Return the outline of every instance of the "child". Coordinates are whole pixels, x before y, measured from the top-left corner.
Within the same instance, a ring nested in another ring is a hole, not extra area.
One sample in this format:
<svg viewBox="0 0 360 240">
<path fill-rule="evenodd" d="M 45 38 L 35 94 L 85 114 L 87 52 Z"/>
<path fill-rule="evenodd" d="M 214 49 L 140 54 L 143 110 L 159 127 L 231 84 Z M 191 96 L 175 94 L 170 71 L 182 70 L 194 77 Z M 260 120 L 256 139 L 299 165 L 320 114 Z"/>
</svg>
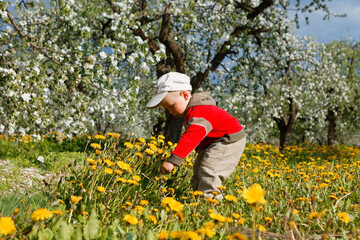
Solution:
<svg viewBox="0 0 360 240">
<path fill-rule="evenodd" d="M 169 113 L 177 117 L 184 117 L 185 125 L 186 128 L 170 157 L 162 164 L 161 171 L 162 174 L 167 174 L 171 172 L 175 166 L 180 166 L 188 155 L 195 149 L 198 153 L 193 169 L 194 173 L 191 182 L 192 188 L 203 192 L 204 196 L 221 200 L 222 196 L 219 192 L 218 188 L 229 176 L 235 169 L 240 159 L 246 144 L 246 135 L 242 127 L 237 120 L 224 110 L 216 106 L 215 100 L 207 92 L 191 94 L 192 87 L 190 84 L 190 78 L 184 74 L 176 72 L 170 72 L 158 78 L 155 95 L 146 105 L 147 108 L 154 108 L 160 106 L 168 110 Z"/>
</svg>

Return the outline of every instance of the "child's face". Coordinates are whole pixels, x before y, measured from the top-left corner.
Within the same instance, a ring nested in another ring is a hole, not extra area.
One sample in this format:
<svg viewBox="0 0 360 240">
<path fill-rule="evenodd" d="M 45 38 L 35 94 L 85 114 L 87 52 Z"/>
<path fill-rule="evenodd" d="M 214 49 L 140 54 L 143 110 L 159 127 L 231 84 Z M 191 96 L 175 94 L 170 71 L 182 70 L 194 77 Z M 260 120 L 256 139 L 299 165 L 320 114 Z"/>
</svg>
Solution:
<svg viewBox="0 0 360 240">
<path fill-rule="evenodd" d="M 181 117 L 185 114 L 185 110 L 190 100 L 191 96 L 187 91 L 181 91 L 179 92 L 169 92 L 165 97 L 159 105 L 168 110 L 170 114 L 176 117 Z"/>
</svg>

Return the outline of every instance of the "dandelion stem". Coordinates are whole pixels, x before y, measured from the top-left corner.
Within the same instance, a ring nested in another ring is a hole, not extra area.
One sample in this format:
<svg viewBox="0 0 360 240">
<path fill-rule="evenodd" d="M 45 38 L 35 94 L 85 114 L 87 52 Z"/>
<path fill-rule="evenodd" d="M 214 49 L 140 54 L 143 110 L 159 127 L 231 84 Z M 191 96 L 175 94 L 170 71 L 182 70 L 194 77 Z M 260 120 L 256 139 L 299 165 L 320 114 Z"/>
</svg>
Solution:
<svg viewBox="0 0 360 240">
<path fill-rule="evenodd" d="M 255 206 L 252 206 L 252 240 L 255 240 L 256 238 L 256 211 Z"/>
</svg>

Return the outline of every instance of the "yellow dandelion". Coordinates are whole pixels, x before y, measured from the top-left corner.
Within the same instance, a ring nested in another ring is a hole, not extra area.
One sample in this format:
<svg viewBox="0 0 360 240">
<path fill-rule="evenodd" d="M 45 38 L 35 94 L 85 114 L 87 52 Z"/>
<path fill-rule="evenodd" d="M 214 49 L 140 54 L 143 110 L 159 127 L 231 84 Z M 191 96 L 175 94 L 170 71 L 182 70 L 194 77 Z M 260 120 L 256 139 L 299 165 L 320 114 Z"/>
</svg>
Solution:
<svg viewBox="0 0 360 240">
<path fill-rule="evenodd" d="M 71 195 L 71 198 L 70 199 L 72 203 L 76 204 L 83 199 L 82 198 L 81 196 L 77 196 Z"/>
<path fill-rule="evenodd" d="M 145 152 L 149 155 L 153 155 L 155 153 L 152 149 L 148 148 L 146 150 L 145 148 Z"/>
<path fill-rule="evenodd" d="M 90 146 L 95 149 L 101 149 L 101 148 L 100 144 L 96 143 L 91 143 Z"/>
<path fill-rule="evenodd" d="M 94 159 L 90 158 L 87 158 L 87 160 L 90 164 L 94 164 L 93 165 L 97 163 Z"/>
<path fill-rule="evenodd" d="M 239 219 L 240 217 L 240 215 L 236 213 L 232 213 L 232 215 L 235 219 Z"/>
<path fill-rule="evenodd" d="M 321 188 L 329 186 L 327 183 L 321 183 L 320 185 L 319 183 L 319 188 Z"/>
<path fill-rule="evenodd" d="M 295 209 L 293 209 L 293 214 L 297 216 L 299 215 L 299 210 Z"/>
<path fill-rule="evenodd" d="M 181 239 L 183 235 L 183 232 L 181 231 L 174 231 L 170 232 L 170 238 L 177 239 Z"/>
<path fill-rule="evenodd" d="M 134 209 L 134 211 L 140 213 L 138 214 L 142 215 L 145 208 L 142 206 L 136 206 Z"/>
<path fill-rule="evenodd" d="M 144 157 L 142 153 L 141 152 L 137 152 L 136 154 L 135 152 L 135 156 L 140 156 L 138 157 L 143 158 Z"/>
<path fill-rule="evenodd" d="M 338 198 L 338 197 L 332 194 L 333 195 L 328 196 L 329 199 L 332 199 L 337 200 Z"/>
<path fill-rule="evenodd" d="M 116 164 L 114 162 L 107 159 L 105 159 L 104 162 L 110 167 L 114 166 Z"/>
<path fill-rule="evenodd" d="M 155 144 L 151 143 L 148 144 L 148 145 L 150 149 L 154 151 L 155 153 L 158 149 Z"/>
<path fill-rule="evenodd" d="M 156 216 L 152 215 L 149 215 L 147 219 L 155 225 L 155 223 L 156 225 L 158 221 L 157 220 Z"/>
<path fill-rule="evenodd" d="M 119 178 L 118 179 L 117 177 L 116 182 L 126 182 L 126 179 L 121 177 Z"/>
<path fill-rule="evenodd" d="M 219 201 L 215 199 L 208 197 L 204 198 L 209 202 L 211 202 L 209 203 L 219 204 Z"/>
<path fill-rule="evenodd" d="M 140 176 L 136 175 L 135 175 L 131 178 L 136 181 L 140 181 L 141 180 Z"/>
<path fill-rule="evenodd" d="M 310 220 L 315 219 L 313 218 L 318 219 L 322 216 L 321 215 L 319 212 L 315 211 L 316 212 L 311 212 L 308 216 L 307 218 Z"/>
<path fill-rule="evenodd" d="M 243 218 L 241 218 L 237 220 L 237 224 L 241 225 L 241 224 L 245 223 L 246 220 Z"/>
<path fill-rule="evenodd" d="M 136 181 L 131 179 L 127 180 L 126 182 L 131 184 L 134 185 L 138 185 L 140 184 Z"/>
<path fill-rule="evenodd" d="M 107 133 L 105 134 L 111 137 L 117 138 L 120 137 L 120 134 L 116 133 Z"/>
<path fill-rule="evenodd" d="M 133 216 L 129 214 L 128 214 L 124 216 L 123 219 L 125 221 L 132 225 L 134 225 L 138 224 L 138 220 L 137 217 Z"/>
<path fill-rule="evenodd" d="M 141 200 L 140 203 L 140 205 L 147 206 L 149 203 L 149 201 L 147 200 Z"/>
<path fill-rule="evenodd" d="M 259 224 L 257 224 L 257 229 L 258 227 L 259 231 L 264 232 L 266 231 L 266 229 L 263 225 Z"/>
<path fill-rule="evenodd" d="M 231 195 L 226 195 L 224 198 L 229 201 L 232 202 L 237 202 L 237 198 L 235 196 Z"/>
<path fill-rule="evenodd" d="M 98 186 L 97 189 L 97 191 L 101 192 L 105 192 L 107 190 L 102 186 Z"/>
<path fill-rule="evenodd" d="M 212 213 L 209 214 L 210 218 L 211 218 L 219 222 L 225 222 L 225 217 L 220 214 Z"/>
<path fill-rule="evenodd" d="M 12 218 L 8 217 L 1 217 L 0 220 L 0 235 L 4 235 L 6 236 L 11 234 L 15 232 L 16 231 L 16 227 L 14 222 Z"/>
<path fill-rule="evenodd" d="M 180 212 L 178 212 L 175 214 L 173 215 L 176 217 L 178 217 L 180 223 L 183 222 L 184 218 L 183 213 L 179 211 Z"/>
<path fill-rule="evenodd" d="M 120 175 L 123 173 L 121 170 L 114 170 L 115 174 Z"/>
<path fill-rule="evenodd" d="M 55 210 L 51 211 L 53 214 L 57 215 L 61 215 L 64 213 L 62 211 L 58 210 Z"/>
<path fill-rule="evenodd" d="M 15 215 L 19 213 L 20 211 L 19 207 L 18 209 L 17 207 L 15 210 L 14 208 L 13 214 L 15 214 Z"/>
<path fill-rule="evenodd" d="M 146 142 L 144 138 L 138 138 L 138 142 L 139 141 L 143 143 L 145 143 Z"/>
<path fill-rule="evenodd" d="M 168 237 L 168 232 L 164 230 L 162 230 L 158 235 L 158 239 L 161 240 L 166 240 Z"/>
<path fill-rule="evenodd" d="M 132 171 L 131 166 L 128 164 L 122 161 L 117 161 L 117 164 L 119 168 L 126 171 L 131 173 Z"/>
<path fill-rule="evenodd" d="M 96 169 L 96 165 L 92 165 L 90 168 L 91 170 L 95 170 Z"/>
<path fill-rule="evenodd" d="M 197 230 L 198 233 L 203 236 L 208 236 L 206 237 L 212 238 L 216 233 L 215 231 L 208 227 L 203 227 L 205 228 L 201 228 Z"/>
<path fill-rule="evenodd" d="M 197 191 L 191 192 L 190 192 L 192 195 L 197 196 L 202 196 L 203 194 L 203 192 L 201 191 L 195 190 Z"/>
<path fill-rule="evenodd" d="M 162 200 L 161 205 L 163 206 L 167 206 L 173 211 L 178 212 L 182 210 L 184 206 L 183 204 L 177 201 L 171 197 L 166 197 Z"/>
<path fill-rule="evenodd" d="M 44 208 L 41 208 L 36 210 L 32 213 L 31 218 L 34 221 L 41 221 L 51 218 L 53 215 L 54 214 L 50 211 Z"/>
<path fill-rule="evenodd" d="M 350 219 L 347 213 L 345 212 L 340 212 L 338 213 L 337 214 L 337 215 L 342 222 L 349 223 L 350 221 Z"/>
<path fill-rule="evenodd" d="M 248 240 L 248 239 L 247 237 L 240 233 L 236 232 L 237 233 L 234 233 L 230 235 L 229 235 L 225 238 L 228 240 Z"/>
<path fill-rule="evenodd" d="M 217 189 L 222 190 L 226 190 L 226 187 L 224 186 L 218 186 Z"/>
<path fill-rule="evenodd" d="M 125 142 L 124 145 L 126 147 L 129 149 L 133 149 L 133 144 L 132 144 L 129 142 Z"/>
<path fill-rule="evenodd" d="M 175 192 L 175 189 L 173 188 L 168 188 L 169 194 L 170 192 L 172 196 Z"/>
<path fill-rule="evenodd" d="M 113 174 L 113 170 L 109 168 L 105 168 L 104 172 L 107 174 Z"/>
<path fill-rule="evenodd" d="M 296 225 L 297 224 L 293 221 L 289 221 L 289 226 L 293 229 L 295 229 Z"/>
<path fill-rule="evenodd" d="M 97 135 L 96 134 L 95 139 L 99 139 L 104 140 L 106 139 L 106 136 L 102 135 Z"/>
<path fill-rule="evenodd" d="M 90 214 L 86 211 L 82 211 L 83 216 L 84 215 L 88 215 L 87 216 Z"/>
<path fill-rule="evenodd" d="M 197 232 L 193 231 L 185 231 L 187 232 L 183 232 L 182 237 L 181 239 L 188 240 L 201 240 L 201 238 L 198 234 Z"/>
<path fill-rule="evenodd" d="M 265 190 L 258 184 L 256 183 L 249 188 L 244 189 L 243 193 L 242 194 L 243 198 L 245 199 L 247 203 L 251 204 L 258 203 L 265 204 L 266 202 L 266 200 L 264 198 Z"/>
</svg>

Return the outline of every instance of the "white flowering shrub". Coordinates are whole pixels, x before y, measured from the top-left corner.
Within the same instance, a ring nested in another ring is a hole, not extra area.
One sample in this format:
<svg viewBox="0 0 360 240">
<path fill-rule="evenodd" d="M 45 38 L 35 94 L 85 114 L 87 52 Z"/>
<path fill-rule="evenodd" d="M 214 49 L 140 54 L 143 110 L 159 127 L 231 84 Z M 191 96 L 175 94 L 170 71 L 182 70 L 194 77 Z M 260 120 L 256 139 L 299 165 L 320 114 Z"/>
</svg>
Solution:
<svg viewBox="0 0 360 240">
<path fill-rule="evenodd" d="M 166 117 L 161 109 L 147 110 L 144 106 L 151 97 L 157 77 L 157 64 L 174 59 L 169 52 L 169 46 L 162 43 L 159 34 L 162 27 L 162 19 L 166 3 L 162 1 L 153 1 L 147 5 L 130 0 L 116 1 L 37 1 L 28 2 L 15 0 L 0 3 L 0 79 L 0 131 L 8 134 L 19 133 L 47 132 L 51 130 L 61 130 L 70 136 L 74 134 L 115 131 L 125 134 L 133 133 L 143 136 L 149 136 L 158 116 Z M 169 35 L 181 50 L 185 72 L 193 79 L 198 74 L 208 75 L 201 87 L 212 91 L 221 106 L 239 118 L 252 140 L 264 141 L 271 135 L 277 135 L 273 118 L 282 116 L 290 96 L 295 102 L 299 117 L 307 118 L 308 127 L 324 128 L 325 111 L 318 111 L 325 107 L 313 103 L 320 102 L 338 103 L 338 97 L 330 98 L 321 91 L 310 90 L 320 86 L 317 81 L 328 83 L 325 77 L 317 79 L 320 75 L 331 72 L 338 79 L 333 85 L 339 85 L 343 79 L 338 72 L 319 66 L 320 46 L 312 39 L 297 39 L 291 31 L 292 26 L 288 20 L 286 8 L 289 2 L 285 0 L 277 0 L 260 14 L 252 18 L 244 6 L 234 1 L 186 1 L 171 1 Z M 247 1 L 247 8 L 255 8 L 264 1 Z M 284 78 L 284 70 L 291 61 L 290 75 Z M 289 78 L 293 82 L 293 89 L 286 84 Z M 222 50 L 226 53 L 222 59 L 218 54 Z M 176 69 L 179 62 L 173 60 Z M 334 94 L 343 94 L 337 90 Z"/>
</svg>

